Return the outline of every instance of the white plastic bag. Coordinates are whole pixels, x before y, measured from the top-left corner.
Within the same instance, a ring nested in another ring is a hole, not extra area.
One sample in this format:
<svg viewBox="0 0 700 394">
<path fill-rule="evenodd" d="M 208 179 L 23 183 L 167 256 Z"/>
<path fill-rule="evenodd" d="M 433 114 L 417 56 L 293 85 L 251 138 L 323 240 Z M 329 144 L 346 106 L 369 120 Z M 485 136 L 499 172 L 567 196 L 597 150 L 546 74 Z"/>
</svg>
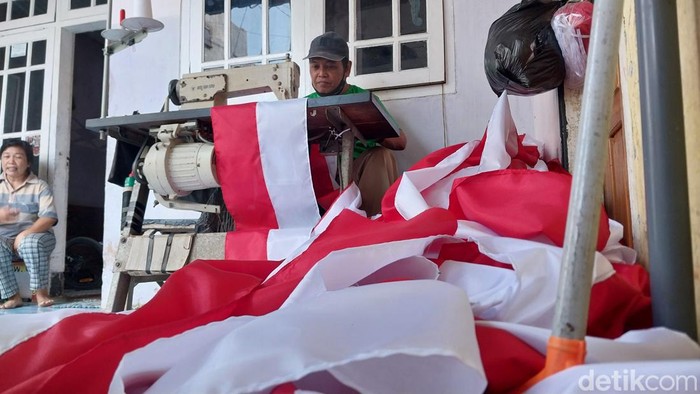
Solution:
<svg viewBox="0 0 700 394">
<path fill-rule="evenodd" d="M 555 12 L 551 21 L 551 25 L 561 50 L 565 62 L 566 72 L 564 83 L 567 88 L 572 89 L 576 89 L 582 87 L 584 83 L 587 60 L 588 43 L 591 28 L 593 5 L 590 1 L 585 0 L 568 3 Z"/>
</svg>

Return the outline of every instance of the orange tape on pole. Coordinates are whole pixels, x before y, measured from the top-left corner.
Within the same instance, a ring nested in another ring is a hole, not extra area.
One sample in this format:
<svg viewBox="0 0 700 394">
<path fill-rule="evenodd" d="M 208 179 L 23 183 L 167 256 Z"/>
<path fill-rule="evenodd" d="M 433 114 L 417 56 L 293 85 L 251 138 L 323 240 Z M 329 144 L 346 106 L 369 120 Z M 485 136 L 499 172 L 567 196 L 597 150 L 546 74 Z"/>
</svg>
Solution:
<svg viewBox="0 0 700 394">
<path fill-rule="evenodd" d="M 515 391 L 518 393 L 524 392 L 539 382 L 550 376 L 570 367 L 583 364 L 585 359 L 586 351 L 586 344 L 585 340 L 563 338 L 552 336 L 548 340 L 546 357 L 544 369 Z"/>
</svg>

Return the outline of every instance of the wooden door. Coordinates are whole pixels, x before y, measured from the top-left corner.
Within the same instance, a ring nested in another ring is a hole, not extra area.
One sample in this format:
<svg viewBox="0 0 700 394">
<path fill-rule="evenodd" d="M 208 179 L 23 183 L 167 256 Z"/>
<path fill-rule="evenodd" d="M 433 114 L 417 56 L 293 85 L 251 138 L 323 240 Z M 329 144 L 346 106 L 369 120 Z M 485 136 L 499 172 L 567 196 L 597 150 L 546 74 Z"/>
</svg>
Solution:
<svg viewBox="0 0 700 394">
<path fill-rule="evenodd" d="M 621 91 L 618 79 L 614 97 L 609 134 L 608 151 L 608 163 L 606 168 L 604 188 L 604 204 L 609 217 L 621 223 L 624 227 L 624 234 L 622 243 L 633 248 L 632 228 L 630 208 L 630 198 L 628 176 L 628 171 L 623 123 Z"/>
</svg>

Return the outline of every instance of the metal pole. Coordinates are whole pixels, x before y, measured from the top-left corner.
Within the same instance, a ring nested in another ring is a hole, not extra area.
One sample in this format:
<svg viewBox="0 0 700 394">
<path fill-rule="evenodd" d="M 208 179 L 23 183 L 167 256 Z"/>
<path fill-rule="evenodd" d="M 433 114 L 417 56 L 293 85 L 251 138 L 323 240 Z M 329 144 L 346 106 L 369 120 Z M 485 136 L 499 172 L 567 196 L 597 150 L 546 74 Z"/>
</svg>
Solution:
<svg viewBox="0 0 700 394">
<path fill-rule="evenodd" d="M 682 91 L 678 37 L 677 13 L 676 0 L 636 0 L 638 51 L 645 183 L 648 229 L 649 266 L 654 324 L 681 331 L 693 338 L 697 338 L 690 223 Z"/>
<path fill-rule="evenodd" d="M 607 158 L 606 152 L 611 109 L 615 83 L 622 17 L 623 0 L 598 0 L 595 4 L 589 54 L 583 94 L 579 137 L 570 198 L 564 244 L 564 253 L 558 291 L 552 336 L 580 341 L 585 338 L 592 281 L 593 263 L 603 196 L 604 174 Z"/>
<path fill-rule="evenodd" d="M 101 100 L 101 118 L 106 118 L 108 114 L 109 90 L 109 72 L 110 74 L 109 65 L 110 61 L 109 44 L 109 40 L 105 39 L 105 42 L 103 52 L 104 59 L 103 66 L 102 91 Z M 112 22 L 112 0 L 108 0 L 107 7 L 108 12 L 106 24 L 106 29 L 110 29 Z"/>
</svg>

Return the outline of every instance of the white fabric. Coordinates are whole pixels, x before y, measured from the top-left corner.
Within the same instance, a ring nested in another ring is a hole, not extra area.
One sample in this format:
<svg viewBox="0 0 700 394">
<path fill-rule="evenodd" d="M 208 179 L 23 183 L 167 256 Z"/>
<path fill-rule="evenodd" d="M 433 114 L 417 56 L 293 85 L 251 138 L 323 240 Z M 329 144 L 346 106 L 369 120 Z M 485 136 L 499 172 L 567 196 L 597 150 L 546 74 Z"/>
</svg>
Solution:
<svg viewBox="0 0 700 394">
<path fill-rule="evenodd" d="M 66 308 L 53 311 L 30 314 L 0 314 L 0 354 L 3 353 L 22 342 L 44 331 L 65 318 L 76 314 L 94 312 L 83 309 L 70 309 Z"/>
<path fill-rule="evenodd" d="M 340 384 L 363 393 L 482 393 L 486 385 L 468 302 L 463 292 L 450 285 L 432 280 L 419 280 L 370 285 L 330 292 L 257 318 L 239 317 L 197 328 L 172 338 L 162 339 L 126 355 L 115 373 L 109 392 L 119 393 L 140 381 L 156 381 L 146 393 L 262 393 L 286 382 L 294 382 L 302 390 L 316 390 L 314 377 L 323 380 L 329 374 Z"/>
<path fill-rule="evenodd" d="M 431 269 L 427 265 L 436 265 L 422 256 L 431 243 L 443 241 L 446 237 L 428 237 L 350 248 L 334 251 L 322 258 L 313 266 L 283 303 L 283 307 L 315 297 L 327 291 L 337 290 L 351 286 L 393 263 L 412 258 L 408 265 L 401 264 L 401 273 L 405 279 L 436 279 L 438 275 L 437 268 Z M 422 268 L 415 267 L 422 264 Z"/>
<path fill-rule="evenodd" d="M 618 362 L 628 362 L 644 360 L 700 359 L 700 346 L 684 334 L 662 327 L 657 327 L 644 330 L 634 330 L 626 333 L 614 340 L 588 336 L 586 338 L 586 364 Z M 545 354 L 548 340 L 551 334 L 551 329 L 542 328 L 519 324 L 493 321 L 478 321 L 477 324 L 505 330 L 516 336 L 541 353 Z"/>
<path fill-rule="evenodd" d="M 261 163 L 266 184 L 273 207 L 279 228 L 270 232 L 268 236 L 268 258 L 272 260 L 281 260 L 305 241 L 320 218 L 313 189 L 309 159 L 306 119 L 306 99 L 298 99 L 273 102 L 258 102 L 256 109 L 257 129 Z"/>
<path fill-rule="evenodd" d="M 306 124 L 306 99 L 275 102 L 261 102 L 257 104 L 256 113 L 261 162 L 269 195 L 274 207 L 279 228 L 298 227 L 313 227 L 320 218 L 313 190 L 309 160 Z"/>
<path fill-rule="evenodd" d="M 698 392 L 700 388 L 700 346 L 687 335 L 661 327 L 630 331 L 613 340 L 587 336 L 586 341 L 586 353 L 585 364 L 567 369 L 551 376 L 529 389 L 527 393 L 532 394 L 602 392 Z M 552 330 L 510 323 L 479 320 L 476 324 L 505 330 L 516 336 L 541 353 L 546 355 L 546 347 Z M 678 380 L 681 384 L 670 390 L 653 390 L 660 382 L 669 383 Z M 691 386 L 682 385 L 687 381 Z"/>
<path fill-rule="evenodd" d="M 517 154 L 518 147 L 517 140 L 517 131 L 511 115 L 509 103 L 506 93 L 502 93 L 497 102 L 487 127 L 487 137 L 485 142 L 484 151 L 481 158 L 479 172 L 484 172 L 507 168 L 511 162 L 511 157 Z"/>
<path fill-rule="evenodd" d="M 532 325 L 538 327 L 551 327 L 563 254 L 563 248 L 539 242 L 499 236 L 484 226 L 471 221 L 459 221 L 456 236 L 476 243 L 481 253 L 497 261 L 512 265 L 514 271 L 474 264 L 447 261 L 442 264 L 440 279 L 463 288 L 469 297 L 475 314 L 479 318 Z M 596 252 L 593 279 L 594 283 L 608 278 L 615 273 L 613 267 L 602 254 Z"/>
</svg>

